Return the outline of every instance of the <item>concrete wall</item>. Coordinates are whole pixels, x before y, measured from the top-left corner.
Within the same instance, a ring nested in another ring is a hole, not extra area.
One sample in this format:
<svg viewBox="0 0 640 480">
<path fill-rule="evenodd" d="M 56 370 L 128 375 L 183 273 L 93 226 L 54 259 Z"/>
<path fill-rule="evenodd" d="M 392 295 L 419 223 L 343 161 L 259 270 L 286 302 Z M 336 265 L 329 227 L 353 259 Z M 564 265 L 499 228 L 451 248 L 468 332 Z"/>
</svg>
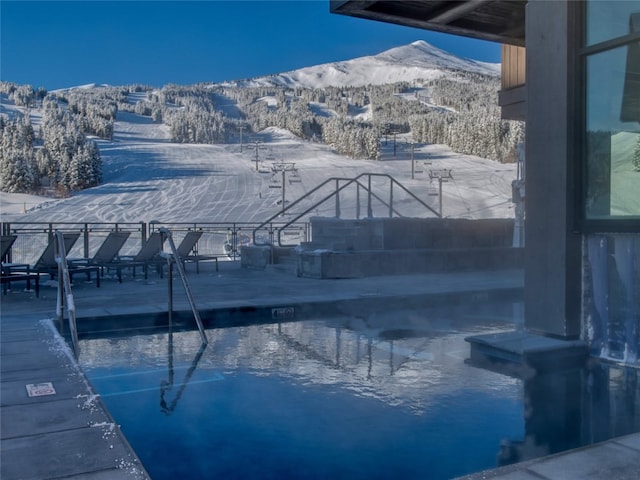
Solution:
<svg viewBox="0 0 640 480">
<path fill-rule="evenodd" d="M 511 248 L 514 224 L 514 219 L 485 219 L 479 220 L 457 219 L 382 218 L 347 220 L 333 218 L 315 217 L 311 219 L 312 231 L 312 242 L 304 246 L 304 251 L 300 253 L 297 270 L 300 276 L 316 278 L 359 278 L 368 276 L 472 270 L 484 270 L 521 267 L 523 263 L 523 250 Z"/>
<path fill-rule="evenodd" d="M 527 54 L 526 59 L 527 87 L 526 168 L 527 199 L 526 204 L 525 311 L 525 327 L 534 332 L 565 338 L 574 338 L 580 335 L 581 247 L 581 236 L 571 231 L 573 220 L 575 190 L 579 180 L 573 170 L 574 118 L 577 111 L 575 107 L 575 89 L 572 52 L 574 48 L 569 39 L 575 37 L 572 22 L 577 20 L 570 2 L 552 2 L 544 0 L 532 0 L 527 3 L 526 22 Z"/>
<path fill-rule="evenodd" d="M 502 247 L 489 248 L 432 250 L 398 250 L 343 252 L 336 252 L 319 250 L 299 253 L 297 270 L 298 276 L 313 278 L 360 278 L 373 276 L 439 272 L 453 272 L 479 270 L 493 270 L 509 268 L 521 268 L 523 263 L 524 250 L 520 248 Z"/>
<path fill-rule="evenodd" d="M 508 247 L 512 245 L 514 219 L 483 219 L 479 220 L 457 219 L 379 218 L 353 220 L 319 217 L 315 217 L 311 220 L 312 232 L 312 242 L 305 248 L 344 251 L 392 250 L 409 249 L 430 249 Z"/>
<path fill-rule="evenodd" d="M 480 220 L 458 219 L 380 218 L 353 220 L 319 217 L 315 217 L 311 219 L 313 241 L 297 249 L 262 246 L 242 247 L 241 257 L 242 267 L 262 269 L 268 265 L 286 262 L 293 255 L 297 255 L 297 273 L 301 276 L 316 278 L 357 278 L 369 276 L 451 271 L 510 268 L 521 268 L 523 264 L 523 250 L 511 248 L 514 224 L 514 219 L 484 219 Z"/>
<path fill-rule="evenodd" d="M 278 247 L 267 245 L 250 245 L 248 246 L 241 246 L 241 268 L 263 269 L 270 264 L 284 263 L 290 261 L 294 263 L 298 260 L 293 258 L 297 252 L 292 248 L 282 247 Z"/>
</svg>

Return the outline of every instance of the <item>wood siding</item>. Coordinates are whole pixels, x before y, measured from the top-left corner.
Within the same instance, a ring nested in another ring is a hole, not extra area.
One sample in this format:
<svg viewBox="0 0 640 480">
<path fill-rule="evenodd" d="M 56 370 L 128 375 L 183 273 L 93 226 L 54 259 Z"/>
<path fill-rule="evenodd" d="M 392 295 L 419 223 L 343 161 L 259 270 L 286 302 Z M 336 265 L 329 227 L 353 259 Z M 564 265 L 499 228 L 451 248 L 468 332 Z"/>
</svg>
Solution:
<svg viewBox="0 0 640 480">
<path fill-rule="evenodd" d="M 505 90 L 525 85 L 525 48 L 517 46 L 502 44 L 502 65 L 501 69 L 502 77 L 502 89 Z"/>
</svg>

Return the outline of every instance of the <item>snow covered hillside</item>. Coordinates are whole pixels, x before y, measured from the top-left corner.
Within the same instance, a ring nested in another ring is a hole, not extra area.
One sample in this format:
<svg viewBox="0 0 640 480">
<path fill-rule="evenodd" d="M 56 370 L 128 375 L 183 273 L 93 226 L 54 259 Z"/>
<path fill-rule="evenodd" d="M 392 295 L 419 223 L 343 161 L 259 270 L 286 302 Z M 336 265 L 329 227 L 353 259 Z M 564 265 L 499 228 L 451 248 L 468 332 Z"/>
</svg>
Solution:
<svg viewBox="0 0 640 480">
<path fill-rule="evenodd" d="M 383 155 L 380 161 L 353 160 L 337 154 L 328 146 L 301 140 L 285 130 L 268 128 L 258 134 L 265 148 L 259 150 L 259 172 L 255 172 L 255 152 L 245 145 L 241 154 L 239 143 L 222 145 L 178 144 L 169 142 L 166 126 L 154 123 L 147 117 L 121 111 L 117 117 L 113 141 L 98 140 L 103 163 L 103 184 L 74 194 L 71 198 L 56 200 L 42 198 L 42 205 L 34 205 L 36 197 L 25 197 L 2 193 L 2 220 L 33 222 L 132 222 L 157 220 L 161 222 L 212 222 L 233 221 L 260 222 L 279 212 L 283 189 L 269 188 L 280 176 L 273 177 L 269 167 L 273 161 L 294 162 L 299 173 L 300 183 L 286 183 L 285 202 L 291 202 L 330 177 L 352 178 L 363 172 L 388 173 L 433 207 L 438 209 L 438 197 L 433 195 L 438 184 L 429 182 L 428 169 L 452 169 L 453 180 L 443 184 L 444 216 L 473 218 L 510 217 L 512 213 L 510 181 L 515 177 L 515 166 L 455 153 L 440 145 L 416 145 L 414 153 L 416 172 L 411 180 L 410 150 L 403 136 L 398 136 L 394 158 L 392 138 L 383 147 Z M 411 202 L 396 191 L 396 204 L 404 216 L 430 216 L 417 202 Z M 356 191 L 349 190 L 340 195 L 344 213 L 353 215 Z M 334 202 L 314 210 L 312 214 L 331 216 L 335 214 Z M 382 181 L 378 193 L 384 197 L 386 188 Z M 382 216 L 388 213 L 383 207 L 375 215 Z"/>
<path fill-rule="evenodd" d="M 286 87 L 323 88 L 334 86 L 349 86 L 380 85 L 400 82 L 427 81 L 450 75 L 453 70 L 492 76 L 500 76 L 500 64 L 485 63 L 463 58 L 437 48 L 424 41 L 417 41 L 409 45 L 394 48 L 373 56 L 368 56 L 346 61 L 318 65 L 276 75 L 248 80 L 225 83 L 230 86 L 252 87 L 273 85 Z"/>
<path fill-rule="evenodd" d="M 512 149 L 519 130 L 502 123 L 494 99 L 499 65 L 466 60 L 419 41 L 372 56 L 307 68 L 269 77 L 229 83 L 188 86 L 169 85 L 157 90 L 142 86 L 118 87 L 90 85 L 54 92 L 38 105 L 47 103 L 77 116 L 75 137 L 87 134 L 97 144 L 103 164 L 101 184 L 92 188 L 65 186 L 74 195 L 60 200 L 2 193 L 2 221 L 49 222 L 261 222 L 281 211 L 283 202 L 288 205 L 331 177 L 353 178 L 362 173 L 388 174 L 433 208 L 439 210 L 438 181 L 430 180 L 429 170 L 451 170 L 452 179 L 443 184 L 443 216 L 473 218 L 512 217 L 511 182 L 515 176 L 515 165 L 457 153 L 437 142 L 447 143 L 462 152 L 469 145 L 489 144 L 494 159 L 504 159 Z M 49 148 L 48 156 L 55 159 L 61 130 L 44 129 L 43 110 L 31 107 L 28 123 L 46 139 L 32 141 L 32 153 Z M 310 215 L 334 216 L 336 211 L 333 200 L 314 207 L 314 202 L 330 194 L 335 182 L 289 212 L 288 217 L 311 207 Z M 394 207 L 403 216 L 434 216 L 426 208 L 395 187 Z M 360 215 L 365 215 L 364 194 L 351 187 L 340 193 L 341 216 L 354 218 L 357 194 L 361 196 Z M 1 95 L 1 114 L 12 121 L 21 118 L 26 110 L 8 91 Z M 389 199 L 389 180 L 381 177 L 373 180 L 374 193 L 384 200 Z M 273 162 L 288 162 L 297 172 L 286 172 L 282 189 L 282 173 L 273 174 Z M 388 216 L 388 209 L 379 201 L 374 207 L 374 216 Z M 13 92 L 34 93 L 24 86 L 14 86 Z M 246 144 L 259 139 L 258 154 Z M 415 141 L 413 175 L 410 142 Z"/>
</svg>

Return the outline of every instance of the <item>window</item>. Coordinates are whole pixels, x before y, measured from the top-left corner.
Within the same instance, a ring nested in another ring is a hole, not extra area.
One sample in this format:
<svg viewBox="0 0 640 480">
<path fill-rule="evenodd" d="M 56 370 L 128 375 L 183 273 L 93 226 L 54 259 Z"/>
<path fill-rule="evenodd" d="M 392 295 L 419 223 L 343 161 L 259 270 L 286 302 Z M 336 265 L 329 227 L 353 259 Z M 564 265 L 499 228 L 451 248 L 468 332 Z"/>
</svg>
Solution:
<svg viewBox="0 0 640 480">
<path fill-rule="evenodd" d="M 583 214 L 584 224 L 587 228 L 608 231 L 640 231 L 640 2 L 590 0 L 586 3 L 585 46 L 580 51 L 584 75 L 584 128 L 583 157 L 584 163 Z M 607 221 L 604 229 L 601 220 Z"/>
</svg>

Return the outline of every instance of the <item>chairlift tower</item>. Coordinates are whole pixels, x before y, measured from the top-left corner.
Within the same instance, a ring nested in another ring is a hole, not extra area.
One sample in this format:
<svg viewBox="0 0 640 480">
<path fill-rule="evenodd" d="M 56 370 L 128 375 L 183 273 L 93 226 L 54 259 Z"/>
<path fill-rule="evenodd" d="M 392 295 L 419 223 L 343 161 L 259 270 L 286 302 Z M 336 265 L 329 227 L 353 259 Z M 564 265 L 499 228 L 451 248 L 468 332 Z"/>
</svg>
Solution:
<svg viewBox="0 0 640 480">
<path fill-rule="evenodd" d="M 451 172 L 452 172 L 452 169 L 430 169 L 429 172 L 430 181 L 433 181 L 433 179 L 438 179 L 439 185 L 439 190 L 438 194 L 439 198 L 439 208 L 440 218 L 444 217 L 443 216 L 443 203 L 442 182 L 448 182 L 449 179 L 453 179 Z"/>
<path fill-rule="evenodd" d="M 281 198 L 282 208 L 281 215 L 284 216 L 286 196 L 286 176 L 287 172 L 292 173 L 295 179 L 292 183 L 296 182 L 300 182 L 298 171 L 295 167 L 295 162 L 288 162 L 280 161 L 272 164 L 271 168 L 274 176 L 281 172 L 281 182 L 280 186 L 282 189 L 282 200 Z M 273 186 L 269 188 L 278 188 L 280 187 Z"/>
<path fill-rule="evenodd" d="M 247 148 L 254 150 L 255 154 L 254 160 L 255 162 L 255 166 L 256 172 L 259 172 L 259 151 L 262 150 L 266 150 L 267 148 L 260 139 L 253 139 L 251 144 L 247 145 Z"/>
<path fill-rule="evenodd" d="M 414 153 L 415 149 L 415 144 L 412 139 L 410 143 L 411 161 L 411 179 L 415 179 L 415 173 L 419 173 L 422 171 L 417 171 L 415 167 L 415 157 Z"/>
<path fill-rule="evenodd" d="M 246 129 L 245 125 L 239 125 L 238 128 L 240 135 L 240 153 L 244 152 L 243 151 L 243 136 L 242 134 L 245 127 Z"/>
<path fill-rule="evenodd" d="M 390 136 L 391 135 L 393 135 L 393 156 L 396 157 L 397 151 L 397 135 L 402 132 L 396 129 L 393 129 L 389 131 Z"/>
</svg>

